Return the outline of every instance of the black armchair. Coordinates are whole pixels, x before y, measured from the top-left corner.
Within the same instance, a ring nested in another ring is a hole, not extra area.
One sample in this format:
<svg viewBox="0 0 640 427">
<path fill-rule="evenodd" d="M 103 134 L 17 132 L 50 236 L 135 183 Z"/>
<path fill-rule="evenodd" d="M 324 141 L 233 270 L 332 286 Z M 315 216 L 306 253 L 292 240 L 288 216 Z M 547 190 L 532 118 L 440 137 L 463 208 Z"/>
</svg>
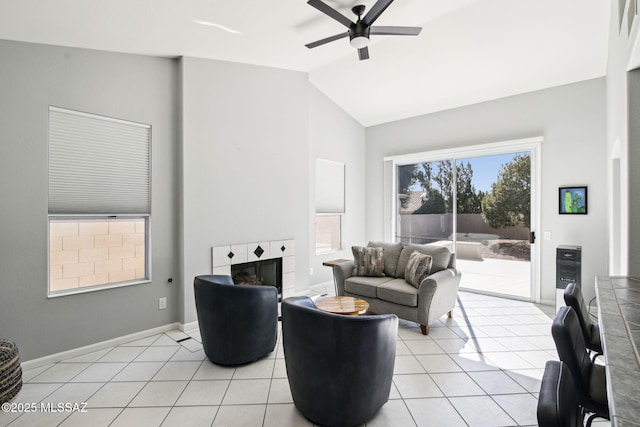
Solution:
<svg viewBox="0 0 640 427">
<path fill-rule="evenodd" d="M 254 361 L 266 355 L 274 350 L 277 336 L 278 300 L 277 288 L 271 286 L 235 285 L 230 276 L 216 275 L 197 276 L 194 281 L 195 300 L 198 320 L 203 345 L 206 356 L 214 363 L 222 365 L 238 365 Z"/>
<path fill-rule="evenodd" d="M 334 314 L 318 310 L 309 297 L 293 297 L 283 300 L 282 308 L 283 343 L 288 380 L 295 405 L 306 418 L 319 425 L 349 427 L 361 424 L 371 419 L 388 400 L 394 368 L 398 322 L 397 316 L 392 314 L 352 316 Z"/>
</svg>

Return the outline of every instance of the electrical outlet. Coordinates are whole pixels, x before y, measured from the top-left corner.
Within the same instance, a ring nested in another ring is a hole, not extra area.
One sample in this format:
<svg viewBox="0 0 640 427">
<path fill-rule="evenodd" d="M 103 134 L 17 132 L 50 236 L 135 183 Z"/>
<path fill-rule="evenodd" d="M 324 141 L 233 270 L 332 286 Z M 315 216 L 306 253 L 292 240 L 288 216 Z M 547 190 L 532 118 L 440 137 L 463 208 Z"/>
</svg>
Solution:
<svg viewBox="0 0 640 427">
<path fill-rule="evenodd" d="M 551 240 L 551 233 L 550 231 L 546 231 L 543 233 L 544 239 L 545 240 Z"/>
<path fill-rule="evenodd" d="M 313 275 L 314 274 L 313 267 L 311 267 L 310 270 L 310 275 Z"/>
<path fill-rule="evenodd" d="M 167 298 L 165 297 L 161 297 L 160 299 L 159 297 L 158 307 L 160 310 L 168 308 L 167 307 Z"/>
</svg>

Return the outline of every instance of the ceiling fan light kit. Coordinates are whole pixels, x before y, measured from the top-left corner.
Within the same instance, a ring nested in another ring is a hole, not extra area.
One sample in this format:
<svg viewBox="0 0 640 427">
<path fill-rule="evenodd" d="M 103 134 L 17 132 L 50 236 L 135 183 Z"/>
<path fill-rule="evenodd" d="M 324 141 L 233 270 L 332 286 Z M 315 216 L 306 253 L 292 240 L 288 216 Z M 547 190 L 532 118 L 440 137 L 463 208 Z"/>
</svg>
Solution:
<svg viewBox="0 0 640 427">
<path fill-rule="evenodd" d="M 421 32 L 421 27 L 379 26 L 372 26 L 373 23 L 394 0 L 378 0 L 364 17 L 361 17 L 365 10 L 365 5 L 357 5 L 352 8 L 352 12 L 358 17 L 356 22 L 353 22 L 339 12 L 328 5 L 321 0 L 309 0 L 307 3 L 348 28 L 347 32 L 337 34 L 305 45 L 309 49 L 337 40 L 344 38 L 349 37 L 351 46 L 358 49 L 358 55 L 360 60 L 369 59 L 368 46 L 370 42 L 370 34 L 387 35 L 409 35 L 416 36 Z"/>
<path fill-rule="evenodd" d="M 361 49 L 368 46 L 370 41 L 368 37 L 364 36 L 355 36 L 350 39 L 350 45 L 355 48 L 357 49 Z"/>
</svg>

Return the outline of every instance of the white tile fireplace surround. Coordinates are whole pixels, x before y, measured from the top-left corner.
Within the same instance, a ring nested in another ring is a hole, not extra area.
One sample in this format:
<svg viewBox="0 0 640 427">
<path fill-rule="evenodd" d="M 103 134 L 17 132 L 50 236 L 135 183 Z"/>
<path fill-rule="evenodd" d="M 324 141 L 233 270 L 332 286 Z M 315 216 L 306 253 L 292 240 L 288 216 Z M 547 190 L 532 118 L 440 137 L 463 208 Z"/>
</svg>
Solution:
<svg viewBox="0 0 640 427">
<path fill-rule="evenodd" d="M 212 247 L 212 274 L 231 275 L 231 266 L 238 264 L 271 259 L 282 258 L 282 297 L 285 298 L 293 295 L 295 291 L 295 241 L 292 239 L 280 240 L 249 243 L 232 244 Z"/>
</svg>

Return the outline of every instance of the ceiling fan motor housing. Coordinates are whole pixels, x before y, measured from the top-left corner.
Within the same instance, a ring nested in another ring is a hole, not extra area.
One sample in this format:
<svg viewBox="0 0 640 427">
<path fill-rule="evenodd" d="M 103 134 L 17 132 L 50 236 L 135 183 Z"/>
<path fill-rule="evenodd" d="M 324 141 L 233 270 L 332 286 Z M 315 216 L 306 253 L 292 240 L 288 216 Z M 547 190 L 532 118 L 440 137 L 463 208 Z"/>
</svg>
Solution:
<svg viewBox="0 0 640 427">
<path fill-rule="evenodd" d="M 358 22 L 352 24 L 349 29 L 349 33 L 350 41 L 351 45 L 357 48 L 365 47 L 368 43 L 370 34 L 370 26 L 363 24 L 359 19 Z"/>
</svg>

